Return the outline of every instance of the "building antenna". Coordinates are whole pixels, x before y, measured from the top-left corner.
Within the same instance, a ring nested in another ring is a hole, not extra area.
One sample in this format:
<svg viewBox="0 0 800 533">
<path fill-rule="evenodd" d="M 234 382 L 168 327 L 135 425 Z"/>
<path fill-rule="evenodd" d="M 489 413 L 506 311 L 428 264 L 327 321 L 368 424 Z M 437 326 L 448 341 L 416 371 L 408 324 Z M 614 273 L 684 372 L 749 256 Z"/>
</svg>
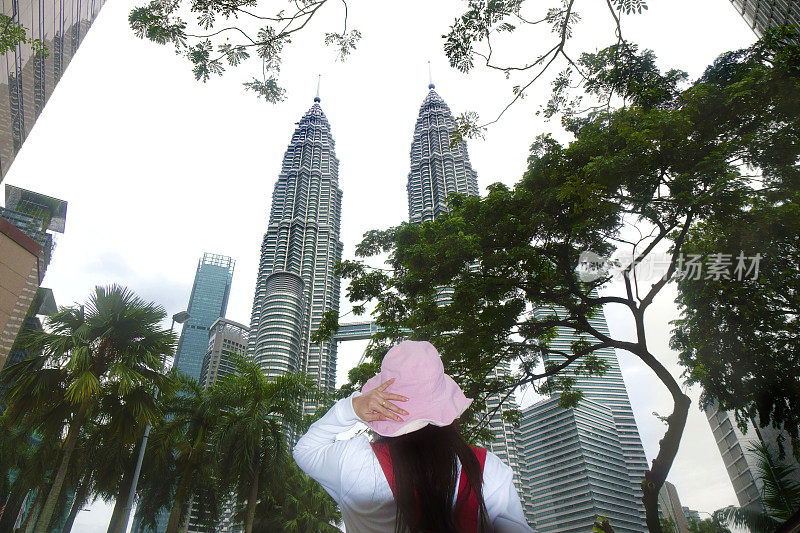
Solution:
<svg viewBox="0 0 800 533">
<path fill-rule="evenodd" d="M 434 82 L 433 84 L 432 77 L 431 62 L 429 61 L 428 60 L 429 80 L 429 84 L 428 88 L 430 89 L 434 89 L 435 87 Z"/>
<path fill-rule="evenodd" d="M 321 74 L 318 74 L 318 82 L 316 95 L 314 99 L 314 102 L 320 102 L 320 90 L 321 78 Z"/>
</svg>

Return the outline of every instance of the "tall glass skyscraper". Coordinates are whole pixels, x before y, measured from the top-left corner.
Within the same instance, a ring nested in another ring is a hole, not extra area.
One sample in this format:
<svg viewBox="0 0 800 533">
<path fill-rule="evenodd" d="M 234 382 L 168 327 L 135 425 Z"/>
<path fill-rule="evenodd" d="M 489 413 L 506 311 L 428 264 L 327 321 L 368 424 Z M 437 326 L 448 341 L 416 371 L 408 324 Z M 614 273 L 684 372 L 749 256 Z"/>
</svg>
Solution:
<svg viewBox="0 0 800 533">
<path fill-rule="evenodd" d="M 589 529 L 595 516 L 606 513 L 596 497 L 584 508 L 577 505 L 562 517 L 565 522 L 553 521 L 553 513 L 539 503 L 550 500 L 552 492 L 563 491 L 578 493 L 585 490 L 577 479 L 588 480 L 593 474 L 593 461 L 611 461 L 606 468 L 607 474 L 626 478 L 629 489 L 615 488 L 616 498 L 623 515 L 618 516 L 618 524 L 607 514 L 616 531 L 646 531 L 641 483 L 648 468 L 646 458 L 614 348 L 603 348 L 593 353 L 605 362 L 607 370 L 603 376 L 575 376 L 576 382 L 574 388 L 583 392 L 584 398 L 581 403 L 589 405 L 597 412 L 584 420 L 584 428 L 590 428 L 596 422 L 596 432 L 608 432 L 603 439 L 605 444 L 590 443 L 591 429 L 582 435 L 575 424 L 552 434 L 553 443 L 544 445 L 559 447 L 554 443 L 559 439 L 579 443 L 572 466 L 553 470 L 553 456 L 538 453 L 532 442 L 541 440 L 542 427 L 547 427 L 547 416 L 577 419 L 586 408 L 562 409 L 551 399 L 546 399 L 525 410 L 518 434 L 520 461 L 534 471 L 542 469 L 551 473 L 542 478 L 529 477 L 523 480 L 523 497 L 530 522 L 549 524 L 543 531 L 586 531 L 587 523 L 580 529 L 571 529 L 571 512 L 588 522 Z M 558 326 L 557 334 L 551 342 L 551 348 L 570 354 L 572 342 L 586 337 L 568 328 Z M 610 336 L 604 314 L 602 310 L 588 322 L 601 333 Z M 559 364 L 566 360 L 562 355 L 549 353 L 544 359 L 545 363 Z M 596 414 L 600 408 L 607 410 L 611 418 Z M 537 311 L 535 317 L 541 318 L 552 311 Z M 566 310 L 556 307 L 553 312 L 566 315 Z M 617 462 L 617 446 L 621 452 L 622 463 Z M 609 419 L 613 425 L 613 432 L 609 426 Z M 551 487 L 543 492 L 542 486 Z"/>
<path fill-rule="evenodd" d="M 312 106 L 299 121 L 286 152 L 273 194 L 268 227 L 263 239 L 247 349 L 268 376 L 300 371 L 308 372 L 323 390 L 330 392 L 335 388 L 337 352 L 336 341 L 331 340 L 318 344 L 311 343 L 310 336 L 318 328 L 324 312 L 339 309 L 340 279 L 333 271 L 336 262 L 341 260 L 343 247 L 340 238 L 342 192 L 338 183 L 338 161 L 329 123 L 316 97 Z"/>
<path fill-rule="evenodd" d="M 209 253 L 205 253 L 199 262 L 189 302 L 188 310 L 190 317 L 183 327 L 178 346 L 173 367 L 196 380 L 200 379 L 201 369 L 209 344 L 209 332 L 213 324 L 226 313 L 235 263 L 230 257 Z"/>
<path fill-rule="evenodd" d="M 47 57 L 34 53 L 29 44 L 19 44 L 1 57 L 5 64 L 0 69 L 0 182 L 4 176 L 54 89 L 104 3 L 104 0 L 2 0 L 2 13 L 24 28 L 28 37 L 41 40 L 47 49 Z"/>
<path fill-rule="evenodd" d="M 449 211 L 446 198 L 453 193 L 475 196 L 479 194 L 476 171 L 472 167 L 465 142 L 451 144 L 451 135 L 456 129 L 456 123 L 449 107 L 435 90 L 435 84 L 429 83 L 429 91 L 420 108 L 414 131 L 410 154 L 410 168 L 407 187 L 410 223 L 419 223 L 432 220 Z M 517 472 L 518 468 L 514 442 L 514 425 L 501 417 L 507 405 L 503 404 L 489 420 L 489 427 L 496 439 L 486 444 L 487 448 L 503 460 Z M 452 294 L 452 289 L 443 286 L 440 291 L 441 302 L 446 303 Z M 511 371 L 507 362 L 494 369 L 495 375 L 506 375 Z M 498 407 L 501 398 L 497 395 L 486 401 L 491 412 Z"/>
</svg>

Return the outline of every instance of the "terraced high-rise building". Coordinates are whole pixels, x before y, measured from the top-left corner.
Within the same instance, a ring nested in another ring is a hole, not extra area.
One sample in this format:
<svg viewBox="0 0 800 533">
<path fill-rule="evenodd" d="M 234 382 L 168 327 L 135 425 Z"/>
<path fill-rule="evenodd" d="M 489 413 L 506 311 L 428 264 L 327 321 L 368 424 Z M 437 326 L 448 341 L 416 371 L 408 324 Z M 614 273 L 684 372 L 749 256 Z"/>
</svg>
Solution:
<svg viewBox="0 0 800 533">
<path fill-rule="evenodd" d="M 448 211 L 446 200 L 449 194 L 458 193 L 477 196 L 479 193 L 476 174 L 469 159 L 466 143 L 462 142 L 451 146 L 451 134 L 456 130 L 456 123 L 448 106 L 435 90 L 435 86 L 432 82 L 429 86 L 429 92 L 421 106 L 415 127 L 410 156 L 411 164 L 407 185 L 409 212 L 409 220 L 416 223 L 431 220 Z"/>
<path fill-rule="evenodd" d="M 339 310 L 340 279 L 333 271 L 335 263 L 341 260 L 342 250 L 340 235 L 342 192 L 338 182 L 338 162 L 330 126 L 317 97 L 312 106 L 299 121 L 285 154 L 281 170 L 274 188 L 268 226 L 263 239 L 247 349 L 268 376 L 300 371 L 309 373 L 323 389 L 329 392 L 335 388 L 337 349 L 335 340 L 317 344 L 311 342 L 310 336 L 318 328 L 324 313 L 329 310 Z"/>
<path fill-rule="evenodd" d="M 614 348 L 603 348 L 592 352 L 607 365 L 603 376 L 574 376 L 576 381 L 573 387 L 583 393 L 586 406 L 575 409 L 561 409 L 553 398 L 544 400 L 524 410 L 517 438 L 519 460 L 526 466 L 522 474 L 523 498 L 527 518 L 540 531 L 588 531 L 596 515 L 604 515 L 609 501 L 616 501 L 619 509 L 613 514 L 607 514 L 612 526 L 619 531 L 646 531 L 641 483 L 648 468 L 646 458 L 616 354 Z M 571 329 L 559 326 L 549 347 L 562 353 L 571 353 L 573 342 L 580 339 L 591 340 Z M 607 493 L 601 494 L 591 488 L 598 470 L 619 479 L 627 479 L 627 488 L 609 485 Z M 589 320 L 590 325 L 602 334 L 610 336 L 604 313 L 600 312 Z M 565 361 L 565 356 L 548 352 L 543 362 L 557 365 Z M 558 307 L 545 311 L 535 311 L 538 319 L 556 312 L 560 316 L 567 311 Z M 597 435 L 604 435 L 598 442 Z"/>
<path fill-rule="evenodd" d="M 800 29 L 800 3 L 794 0 L 731 0 L 734 7 L 759 38 L 769 29 L 781 25 L 788 25 Z"/>
<path fill-rule="evenodd" d="M 479 194 L 476 171 L 472 167 L 465 142 L 451 143 L 451 135 L 456 129 L 456 122 L 449 107 L 435 90 L 435 84 L 429 83 L 429 91 L 420 108 L 414 131 L 410 154 L 410 169 L 407 186 L 410 222 L 419 223 L 432 220 L 448 212 L 447 197 L 453 193 L 475 196 Z M 499 410 L 500 395 L 488 399 L 487 406 L 494 415 L 489 418 L 489 426 L 496 439 L 490 442 L 485 446 L 513 468 L 516 474 L 518 468 L 514 440 L 514 425 L 501 417 L 510 399 Z M 442 287 L 439 293 L 441 304 L 448 302 L 452 294 L 452 288 Z M 507 362 L 498 366 L 494 371 L 496 375 L 507 375 L 511 371 Z"/>
</svg>

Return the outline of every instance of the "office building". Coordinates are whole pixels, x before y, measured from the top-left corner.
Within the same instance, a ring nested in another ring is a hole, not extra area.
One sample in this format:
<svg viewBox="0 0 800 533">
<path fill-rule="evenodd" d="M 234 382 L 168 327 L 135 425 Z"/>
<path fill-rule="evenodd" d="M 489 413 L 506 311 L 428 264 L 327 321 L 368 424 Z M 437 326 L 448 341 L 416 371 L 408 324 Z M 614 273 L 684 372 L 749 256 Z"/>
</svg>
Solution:
<svg viewBox="0 0 800 533">
<path fill-rule="evenodd" d="M 200 376 L 200 384 L 205 388 L 210 387 L 216 380 L 224 375 L 234 373 L 236 369 L 234 359 L 237 354 L 244 355 L 246 351 L 249 327 L 234 321 L 219 317 L 212 325 L 209 332 L 207 352 L 203 360 Z"/>
<path fill-rule="evenodd" d="M 523 508 L 528 521 L 538 533 L 559 532 L 583 533 L 592 529 L 592 525 L 598 516 L 606 516 L 616 532 L 645 532 L 646 530 L 631 481 L 621 437 L 613 409 L 603 403 L 589 399 L 583 399 L 577 407 L 566 409 L 559 406 L 559 394 L 555 395 L 522 410 L 517 437 L 517 449 L 520 459 L 520 478 L 525 491 Z"/>
<path fill-rule="evenodd" d="M 637 531 L 646 531 L 641 483 L 648 468 L 643 448 L 614 348 L 598 349 L 592 353 L 606 363 L 606 373 L 601 376 L 576 375 L 574 387 L 585 395 L 582 402 L 591 401 L 610 410 L 615 428 L 614 435 L 621 450 L 630 491 L 619 492 L 616 497 L 621 508 L 635 509 L 636 521 L 631 519 L 627 510 L 619 519 L 621 527 Z M 538 524 L 543 521 L 559 531 L 566 531 L 567 524 L 559 524 L 544 507 L 528 503 L 537 501 L 537 485 L 523 480 L 522 498 L 526 506 L 527 517 L 530 522 Z M 550 348 L 565 353 L 572 353 L 572 343 L 586 337 L 570 329 L 559 326 L 556 334 L 550 344 Z M 551 399 L 546 399 L 525 411 L 529 427 L 537 427 L 536 417 L 543 416 L 544 408 L 551 405 Z M 549 460 L 542 455 L 531 456 L 526 449 L 519 452 L 519 462 L 533 468 L 539 468 L 538 462 Z M 610 335 L 602 309 L 597 315 L 589 319 L 590 325 L 603 334 Z M 565 356 L 555 353 L 547 353 L 543 358 L 545 364 L 559 364 L 565 361 Z M 588 468 L 593 454 L 604 453 L 603 447 L 589 451 L 585 448 L 580 448 L 586 454 L 583 459 L 584 468 Z M 535 318 L 542 318 L 550 313 L 565 314 L 565 309 L 556 308 L 551 311 L 536 311 Z M 559 480 L 556 471 L 551 478 L 543 482 L 555 487 L 568 481 Z M 527 439 L 524 430 L 520 426 L 517 439 Z M 586 424 L 591 424 L 593 420 L 600 424 L 600 418 L 586 418 Z M 618 524 L 609 516 L 612 526 L 617 530 Z M 578 473 L 563 473 L 567 478 Z M 581 437 L 572 435 L 573 440 Z"/>
<path fill-rule="evenodd" d="M 263 239 L 248 341 L 248 351 L 266 374 L 272 376 L 301 371 L 309 374 L 323 391 L 332 392 L 335 387 L 337 352 L 336 342 L 331 340 L 316 345 L 309 338 L 318 328 L 325 312 L 339 309 L 340 278 L 334 274 L 335 263 L 341 260 L 342 248 L 340 237 L 342 191 L 338 182 L 338 162 L 330 126 L 317 97 L 298 123 L 284 156 L 281 169 L 275 185 L 267 230 Z"/>
<path fill-rule="evenodd" d="M 479 195 L 476 171 L 472 167 L 465 142 L 452 143 L 452 135 L 456 130 L 456 122 L 449 107 L 435 89 L 433 82 L 428 85 L 429 91 L 420 107 L 414 130 L 410 153 L 410 170 L 408 175 L 407 190 L 410 222 L 417 223 L 429 221 L 450 211 L 447 201 L 449 194 L 457 193 L 469 196 Z M 514 442 L 514 425 L 502 416 L 513 399 L 508 399 L 500 407 L 501 395 L 495 395 L 487 401 L 488 414 L 495 413 L 489 417 L 489 427 L 495 439 L 484 445 L 513 468 L 516 474 L 518 468 Z M 452 288 L 442 287 L 439 291 L 439 300 L 442 305 L 448 303 L 452 294 Z M 492 377 L 507 375 L 511 371 L 508 362 L 502 362 L 493 372 Z"/>
<path fill-rule="evenodd" d="M 104 0 L 66 0 L 56 1 L 2 0 L 2 13 L 25 28 L 27 37 L 40 40 L 47 49 L 46 57 L 42 54 L 36 54 L 29 43 L 17 44 L 13 49 L 4 54 L 5 67 L 0 70 L 0 183 L 7 172 L 12 162 L 63 74 L 104 3 Z"/>
<path fill-rule="evenodd" d="M 781 25 L 790 25 L 800 29 L 800 3 L 794 0 L 730 0 L 737 11 L 744 19 L 750 28 L 761 38 L 767 29 Z"/>
<path fill-rule="evenodd" d="M 199 381 L 202 364 L 208 348 L 209 331 L 213 324 L 226 313 L 234 269 L 235 261 L 229 257 L 210 253 L 205 253 L 199 262 L 187 309 L 190 317 L 184 325 L 180 336 L 173 367 L 182 373 Z"/>
<path fill-rule="evenodd" d="M 753 446 L 763 443 L 767 445 L 770 452 L 777 460 L 795 467 L 793 480 L 800 484 L 800 468 L 787 434 L 770 426 L 760 428 L 748 419 L 746 426 L 746 432 L 742 432 L 737 423 L 733 412 L 721 410 L 714 403 L 706 408 L 705 412 L 730 479 L 740 507 L 751 506 L 758 509 L 763 509 L 760 495 L 763 488 L 763 483 L 759 475 L 759 461 L 751 450 Z M 785 457 L 779 459 L 779 441 L 783 442 Z"/>
<path fill-rule="evenodd" d="M 53 232 L 63 232 L 65 227 L 67 203 L 61 200 L 6 184 L 5 193 L 5 207 L 0 209 L 0 369 L 5 364 L 19 331 L 26 319 L 39 309 L 30 309 L 50 261 L 53 248 Z"/>
<path fill-rule="evenodd" d="M 668 481 L 665 481 L 658 495 L 659 515 L 663 518 L 671 521 L 675 528 L 676 533 L 689 533 L 689 525 L 678 495 L 676 487 Z"/>
</svg>

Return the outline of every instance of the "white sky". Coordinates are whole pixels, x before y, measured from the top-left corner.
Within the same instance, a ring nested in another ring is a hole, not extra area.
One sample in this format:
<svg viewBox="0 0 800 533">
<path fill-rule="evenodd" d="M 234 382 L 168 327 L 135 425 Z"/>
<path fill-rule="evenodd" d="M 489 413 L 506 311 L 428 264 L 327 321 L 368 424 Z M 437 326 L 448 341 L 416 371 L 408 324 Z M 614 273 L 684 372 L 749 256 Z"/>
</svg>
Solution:
<svg viewBox="0 0 800 533">
<path fill-rule="evenodd" d="M 244 92 L 241 83 L 261 70 L 254 61 L 204 85 L 194 80 L 188 62 L 167 48 L 136 39 L 126 24 L 129 10 L 144 0 L 109 0 L 92 27 L 4 181 L 69 201 L 66 232 L 60 238 L 45 280 L 61 305 L 84 300 L 95 284 L 120 283 L 165 306 L 170 315 L 186 307 L 198 259 L 207 251 L 233 256 L 237 262 L 227 317 L 248 324 L 261 245 L 273 187 L 295 123 L 312 103 L 318 73 L 322 73 L 322 105 L 334 131 L 343 193 L 342 237 L 345 258 L 352 258 L 354 247 L 366 230 L 396 225 L 407 218 L 406 180 L 409 167 L 409 150 L 418 109 L 427 92 L 427 60 L 432 61 L 435 85 L 455 114 L 472 109 L 488 120 L 504 105 L 515 82 L 481 68 L 467 76 L 450 69 L 442 51 L 442 36 L 466 4 L 455 0 L 386 2 L 351 1 L 349 27 L 359 28 L 364 37 L 354 55 L 344 64 L 335 62 L 335 52 L 322 46 L 323 32 L 341 29 L 341 4 L 331 4 L 287 50 L 281 79 L 289 98 L 275 107 Z M 749 45 L 756 39 L 727 0 L 649 0 L 649 12 L 624 19 L 625 37 L 654 50 L 663 68 L 681 67 L 695 79 L 720 52 Z M 533 115 L 549 96 L 549 85 L 543 79 L 523 102 L 489 130 L 485 140 L 470 141 L 468 149 L 482 189 L 497 180 L 513 185 L 525 170 L 527 150 L 536 135 L 559 127 Z M 681 447 L 669 478 L 677 487 L 683 504 L 707 512 L 737 502 L 704 415 L 697 408 L 697 391 L 692 391 L 693 404 Z M 638 359 L 620 352 L 620 362 L 649 461 L 655 456 L 664 427 L 651 413 L 669 414 L 672 405 L 664 388 Z M 668 345 L 669 321 L 677 316 L 673 287 L 666 288 L 648 314 L 648 343 L 678 377 L 681 372 Z M 572 54 L 610 45 L 612 36 L 604 1 L 577 0 L 577 8 L 583 15 Z M 515 38 L 500 51 L 524 60 L 553 45 L 551 33 Z M 105 531 L 112 507 L 99 501 L 77 517 L 75 531 Z M 340 383 L 365 346 L 359 342 L 340 346 Z M 632 336 L 632 329 L 620 309 L 606 309 L 613 335 Z"/>
</svg>

